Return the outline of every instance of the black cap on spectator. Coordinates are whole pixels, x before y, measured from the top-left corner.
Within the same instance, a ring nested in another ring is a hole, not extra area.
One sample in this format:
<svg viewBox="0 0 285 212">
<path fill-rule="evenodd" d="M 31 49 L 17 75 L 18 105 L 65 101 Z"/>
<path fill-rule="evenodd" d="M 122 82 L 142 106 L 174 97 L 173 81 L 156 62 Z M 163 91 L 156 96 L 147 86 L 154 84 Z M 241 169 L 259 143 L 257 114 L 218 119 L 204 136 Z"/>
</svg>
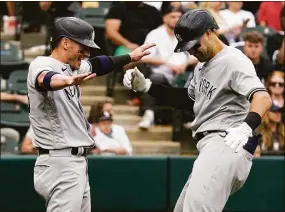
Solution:
<svg viewBox="0 0 285 212">
<path fill-rule="evenodd" d="M 112 116 L 110 113 L 105 111 L 106 112 L 102 112 L 99 117 L 97 121 L 99 122 L 108 120 L 109 121 L 113 121 Z"/>
<path fill-rule="evenodd" d="M 199 40 L 206 31 L 210 29 L 219 29 L 219 27 L 211 14 L 205 10 L 199 9 L 191 9 L 184 14 L 178 22 L 174 29 L 175 35 L 178 41 L 178 43 L 174 51 L 177 52 L 186 51 L 190 49 L 197 44 Z"/>
</svg>

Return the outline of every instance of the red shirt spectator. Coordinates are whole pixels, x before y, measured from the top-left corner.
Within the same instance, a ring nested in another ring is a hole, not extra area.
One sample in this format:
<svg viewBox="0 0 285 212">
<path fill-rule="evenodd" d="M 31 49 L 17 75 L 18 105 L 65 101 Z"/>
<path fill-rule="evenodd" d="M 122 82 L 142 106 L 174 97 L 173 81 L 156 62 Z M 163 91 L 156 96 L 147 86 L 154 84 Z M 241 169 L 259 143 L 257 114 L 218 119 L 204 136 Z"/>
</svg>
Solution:
<svg viewBox="0 0 285 212">
<path fill-rule="evenodd" d="M 271 27 L 273 29 L 277 31 L 281 31 L 280 15 L 284 2 L 262 2 L 260 5 L 258 12 L 258 22 L 261 24 L 259 25 Z"/>
</svg>

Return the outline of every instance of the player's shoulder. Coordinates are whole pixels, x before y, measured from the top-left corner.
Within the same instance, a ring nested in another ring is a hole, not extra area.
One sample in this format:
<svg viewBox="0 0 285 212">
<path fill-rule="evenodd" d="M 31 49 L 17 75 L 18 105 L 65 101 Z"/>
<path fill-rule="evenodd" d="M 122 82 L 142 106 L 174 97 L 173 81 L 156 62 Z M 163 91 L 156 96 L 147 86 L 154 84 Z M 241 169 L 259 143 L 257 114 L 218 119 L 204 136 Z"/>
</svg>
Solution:
<svg viewBox="0 0 285 212">
<path fill-rule="evenodd" d="M 251 63 L 251 62 L 247 56 L 240 50 L 234 47 L 230 46 L 226 46 L 227 49 L 226 50 L 227 63 L 230 64 L 238 64 L 242 62 L 243 63 Z"/>
<path fill-rule="evenodd" d="M 39 56 L 37 57 L 33 60 L 31 61 L 30 66 L 31 67 L 49 66 L 52 66 L 52 64 L 56 64 L 55 60 L 53 58 L 46 56 Z"/>
<path fill-rule="evenodd" d="M 233 47 L 227 46 L 227 59 L 225 60 L 228 68 L 231 69 L 236 70 L 240 70 L 249 71 L 251 68 L 254 72 L 255 69 L 252 62 L 242 51 L 238 49 Z"/>
</svg>

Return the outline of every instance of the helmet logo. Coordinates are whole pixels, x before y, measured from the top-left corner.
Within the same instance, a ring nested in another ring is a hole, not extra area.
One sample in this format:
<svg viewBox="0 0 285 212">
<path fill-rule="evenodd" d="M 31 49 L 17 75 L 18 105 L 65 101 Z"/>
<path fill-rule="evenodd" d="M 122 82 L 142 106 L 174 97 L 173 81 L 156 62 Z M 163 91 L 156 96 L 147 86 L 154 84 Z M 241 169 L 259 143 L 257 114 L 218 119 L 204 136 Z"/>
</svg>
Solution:
<svg viewBox="0 0 285 212">
<path fill-rule="evenodd" d="M 175 35 L 179 42 L 182 42 L 183 41 L 180 35 L 176 33 Z"/>
<path fill-rule="evenodd" d="M 91 38 L 94 42 L 95 36 L 95 31 L 93 31 L 91 37 Z"/>
</svg>

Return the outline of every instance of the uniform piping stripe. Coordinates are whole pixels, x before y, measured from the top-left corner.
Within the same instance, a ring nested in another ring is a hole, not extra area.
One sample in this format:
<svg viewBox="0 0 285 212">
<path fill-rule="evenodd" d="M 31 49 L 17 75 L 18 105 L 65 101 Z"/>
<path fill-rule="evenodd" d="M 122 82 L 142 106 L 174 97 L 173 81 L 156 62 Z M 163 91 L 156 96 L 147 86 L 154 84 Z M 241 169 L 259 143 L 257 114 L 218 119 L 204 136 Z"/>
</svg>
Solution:
<svg viewBox="0 0 285 212">
<path fill-rule="evenodd" d="M 253 94 L 258 91 L 266 91 L 266 92 L 268 91 L 264 88 L 256 88 L 252 90 L 251 90 L 247 96 L 247 99 L 250 100 Z"/>
</svg>

